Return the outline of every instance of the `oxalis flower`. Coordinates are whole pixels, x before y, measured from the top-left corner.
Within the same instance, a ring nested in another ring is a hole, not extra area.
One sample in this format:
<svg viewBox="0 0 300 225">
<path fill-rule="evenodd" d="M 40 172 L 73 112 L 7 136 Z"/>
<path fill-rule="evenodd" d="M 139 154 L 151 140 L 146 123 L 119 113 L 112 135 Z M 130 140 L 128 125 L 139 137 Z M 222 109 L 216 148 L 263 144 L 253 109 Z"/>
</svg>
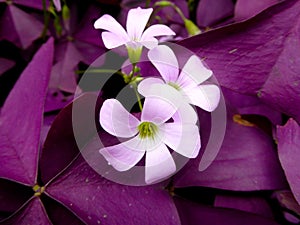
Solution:
<svg viewBox="0 0 300 225">
<path fill-rule="evenodd" d="M 123 138 L 130 138 L 130 139 L 117 145 L 102 148 L 99 151 L 114 168 L 119 171 L 124 171 L 128 170 L 137 164 L 143 157 L 146 153 L 145 162 L 145 182 L 149 184 L 167 177 L 176 171 L 176 167 L 173 159 L 169 151 L 168 147 L 180 154 L 189 158 L 194 158 L 198 155 L 200 148 L 200 139 L 198 126 L 192 123 L 169 122 L 182 103 L 182 97 L 176 91 L 169 87 L 167 92 L 154 84 L 149 92 L 149 96 L 145 100 L 140 120 L 132 115 L 122 106 L 120 102 L 115 99 L 109 99 L 104 102 L 100 112 L 100 124 L 107 132 L 115 136 Z"/>
<path fill-rule="evenodd" d="M 148 96 L 150 87 L 154 84 L 159 84 L 163 86 L 170 86 L 177 90 L 189 104 L 197 106 L 207 111 L 212 112 L 218 105 L 220 98 L 220 92 L 219 88 L 215 85 L 211 84 L 201 84 L 205 81 L 212 76 L 212 71 L 206 68 L 202 63 L 200 59 L 196 56 L 191 56 L 186 63 L 179 74 L 179 67 L 177 59 L 173 51 L 169 47 L 164 45 L 161 45 L 149 51 L 148 56 L 151 62 L 156 68 L 159 72 L 163 79 L 157 78 L 148 78 L 144 80 L 140 83 L 138 87 L 138 91 L 144 96 Z"/>
<path fill-rule="evenodd" d="M 102 33 L 102 37 L 105 47 L 109 49 L 115 48 L 124 45 L 126 45 L 131 63 L 135 63 L 138 62 L 142 51 L 142 47 L 144 46 L 149 49 L 150 49 L 158 45 L 158 40 L 154 37 L 165 35 L 176 35 L 170 28 L 165 25 L 158 24 L 150 26 L 145 31 L 145 28 L 153 10 L 152 8 L 144 9 L 139 7 L 134 9 L 129 10 L 127 18 L 126 27 L 127 31 L 110 15 L 106 14 L 101 17 L 93 24 L 96 29 L 103 29 L 108 31 Z"/>
</svg>

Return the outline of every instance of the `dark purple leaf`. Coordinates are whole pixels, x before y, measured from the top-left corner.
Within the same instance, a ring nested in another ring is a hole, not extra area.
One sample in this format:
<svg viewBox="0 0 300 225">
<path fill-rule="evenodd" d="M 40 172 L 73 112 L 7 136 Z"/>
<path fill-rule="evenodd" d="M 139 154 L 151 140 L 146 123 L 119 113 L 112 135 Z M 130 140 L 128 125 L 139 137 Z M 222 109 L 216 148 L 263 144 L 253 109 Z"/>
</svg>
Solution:
<svg viewBox="0 0 300 225">
<path fill-rule="evenodd" d="M 52 225 L 47 215 L 44 207 L 42 202 L 41 202 L 40 198 L 34 197 L 32 199 L 10 218 L 3 222 L 3 225 L 26 225 L 30 224 L 35 225 L 33 224 L 46 225 Z"/>
<path fill-rule="evenodd" d="M 15 65 L 15 62 L 5 58 L 0 58 L 0 76 L 5 72 L 10 69 Z"/>
<path fill-rule="evenodd" d="M 199 3 L 197 10 L 197 23 L 199 26 L 206 27 L 214 25 L 222 20 L 223 20 L 228 17 L 233 15 L 234 7 L 232 0 L 216 0 L 212 1 L 208 0 L 201 0 Z"/>
<path fill-rule="evenodd" d="M 273 218 L 273 215 L 270 207 L 265 199 L 261 197 L 251 196 L 238 196 L 230 195 L 232 196 L 224 195 L 217 195 L 215 199 L 215 202 L 214 206 L 218 207 L 235 209 L 243 211 L 260 215 L 269 218 Z"/>
<path fill-rule="evenodd" d="M 43 24 L 34 17 L 18 8 L 12 4 L 8 4 L 6 8 L 4 13 L 1 18 L 0 23 L 0 40 L 4 39 L 9 41 L 13 43 L 17 46 L 21 48 L 25 49 L 31 45 L 33 41 L 40 37 L 41 33 L 43 29 Z"/>
<path fill-rule="evenodd" d="M 279 158 L 285 173 L 291 189 L 295 197 L 300 205 L 300 185 L 299 187 L 300 179 L 299 173 L 300 169 L 299 165 L 300 157 L 300 127 L 294 119 L 290 119 L 285 126 L 278 127 L 277 131 L 278 147 Z"/>
<path fill-rule="evenodd" d="M 0 171 L 0 177 L 9 179 L 29 185 L 34 185 L 36 182 L 38 155 L 40 140 L 40 133 L 42 124 L 43 110 L 52 63 L 53 53 L 53 39 L 50 39 L 47 43 L 42 46 L 25 69 L 6 100 L 1 112 L 0 123 L 0 162 L 1 166 Z"/>
<path fill-rule="evenodd" d="M 63 108 L 72 100 L 73 96 L 65 96 L 61 91 L 54 89 L 49 89 L 47 95 L 45 105 L 45 112 L 49 112 L 59 110 Z"/>
<path fill-rule="evenodd" d="M 25 0 L 27 1 L 21 0 L 12 0 L 13 3 L 17 5 L 24 6 L 30 8 L 42 10 L 43 8 L 43 1 L 39 0 Z M 46 4 L 46 7 L 50 6 L 49 5 L 49 0 L 45 0 Z"/>
<path fill-rule="evenodd" d="M 265 9 L 281 1 L 279 0 L 239 0 L 236 2 L 235 9 L 235 20 L 238 21 L 245 20 L 250 18 L 259 13 Z"/>
<path fill-rule="evenodd" d="M 247 21 L 215 30 L 185 40 L 179 43 L 197 53 L 207 64 L 213 71 L 216 77 L 222 86 L 243 93 L 256 95 L 269 104 L 277 110 L 294 117 L 300 122 L 300 110 L 299 93 L 300 95 L 298 72 L 300 69 L 300 44 L 299 40 L 300 12 L 300 0 L 289 0 L 272 7 L 255 17 Z"/>
<path fill-rule="evenodd" d="M 46 189 L 47 194 L 56 199 L 70 209 L 86 223 L 91 225 L 104 224 L 126 224 L 130 223 L 135 224 L 180 224 L 177 212 L 174 204 L 168 192 L 159 186 L 137 187 L 124 186 L 107 180 L 95 172 L 84 160 L 80 155 L 67 170 L 49 185 Z"/>
<path fill-rule="evenodd" d="M 291 191 L 278 191 L 274 193 L 275 198 L 276 197 L 280 204 L 283 208 L 291 211 L 292 212 L 293 212 L 300 217 L 300 206 L 294 197 Z"/>
<path fill-rule="evenodd" d="M 32 189 L 30 187 L 26 187 L 23 185 L 10 181 L 4 179 L 0 179 L 0 212 L 5 214 L 8 216 L 12 214 L 17 210 L 28 200 L 29 200 L 33 193 Z M 1 222 L 1 217 L 0 220 Z"/>
<path fill-rule="evenodd" d="M 260 225 L 279 225 L 275 221 L 264 218 L 253 214 L 247 213 L 240 211 L 228 209 L 218 208 L 207 206 L 202 205 L 187 201 L 179 198 L 175 198 L 175 202 L 181 219 L 182 225 L 198 224 L 205 225 L 255 225 L 253 224 Z"/>
<path fill-rule="evenodd" d="M 205 171 L 199 171 L 199 158 L 190 161 L 181 172 L 175 175 L 175 187 L 196 186 L 201 186 L 240 191 L 268 190 L 272 190 L 285 187 L 285 180 L 277 157 L 272 138 L 268 136 L 265 132 L 254 126 L 245 126 L 241 124 L 234 123 L 232 117 L 227 120 L 227 129 L 223 143 L 216 158 L 210 166 Z M 200 126 L 200 130 L 206 129 Z M 200 160 L 205 160 L 205 158 Z"/>
<path fill-rule="evenodd" d="M 40 161 L 40 165 L 41 177 L 44 184 L 48 183 L 50 179 L 51 179 L 55 176 L 62 170 L 76 157 L 79 152 L 76 141 L 74 136 L 73 129 L 73 121 L 72 112 L 74 103 L 71 103 L 63 109 L 58 115 L 52 124 L 45 142 L 44 144 Z M 77 110 L 77 115 L 80 120 L 77 120 L 76 123 L 81 131 L 77 131 L 82 133 L 80 142 L 82 143 L 88 140 L 95 135 L 93 128 L 95 124 L 90 124 L 91 120 L 85 112 L 86 108 L 92 108 L 96 98 L 98 98 L 92 94 L 87 94 L 75 100 L 76 105 L 80 106 L 81 111 Z M 95 119 L 91 121 L 95 123 Z"/>
</svg>

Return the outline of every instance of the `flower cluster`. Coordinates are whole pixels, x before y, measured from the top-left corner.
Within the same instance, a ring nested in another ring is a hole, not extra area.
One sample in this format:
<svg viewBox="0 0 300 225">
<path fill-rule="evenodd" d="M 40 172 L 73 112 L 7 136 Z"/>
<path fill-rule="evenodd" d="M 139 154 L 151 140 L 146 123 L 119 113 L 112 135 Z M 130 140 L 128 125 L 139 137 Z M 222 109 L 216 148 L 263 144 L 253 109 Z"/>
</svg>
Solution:
<svg viewBox="0 0 300 225">
<path fill-rule="evenodd" d="M 189 58 L 184 67 L 180 70 L 178 61 L 172 49 L 166 45 L 159 45 L 155 36 L 170 35 L 176 34 L 165 25 L 153 25 L 144 30 L 153 10 L 137 8 L 129 11 L 126 25 L 127 33 L 115 19 L 108 15 L 104 15 L 96 21 L 94 27 L 109 30 L 102 33 L 102 38 L 105 45 L 109 49 L 126 44 L 130 61 L 133 65 L 132 75 L 135 71 L 137 62 L 139 61 L 143 46 L 149 49 L 148 56 L 149 60 L 160 73 L 161 78 L 156 77 L 143 79 L 137 86 L 137 92 L 145 97 L 144 103 L 141 109 L 141 115 L 140 120 L 127 111 L 117 99 L 109 99 L 104 102 L 100 112 L 100 124 L 110 134 L 120 138 L 130 138 L 116 145 L 102 148 L 99 151 L 114 168 L 119 171 L 129 170 L 145 157 L 145 182 L 148 184 L 159 181 L 172 175 L 176 170 L 176 165 L 168 148 L 188 158 L 194 158 L 198 155 L 201 145 L 199 130 L 197 123 L 197 114 L 192 105 L 212 113 L 218 105 L 220 97 L 220 90 L 216 85 L 203 83 L 212 76 L 212 71 L 206 68 L 198 57 L 194 55 Z M 136 24 L 136 20 L 141 21 Z"/>
</svg>

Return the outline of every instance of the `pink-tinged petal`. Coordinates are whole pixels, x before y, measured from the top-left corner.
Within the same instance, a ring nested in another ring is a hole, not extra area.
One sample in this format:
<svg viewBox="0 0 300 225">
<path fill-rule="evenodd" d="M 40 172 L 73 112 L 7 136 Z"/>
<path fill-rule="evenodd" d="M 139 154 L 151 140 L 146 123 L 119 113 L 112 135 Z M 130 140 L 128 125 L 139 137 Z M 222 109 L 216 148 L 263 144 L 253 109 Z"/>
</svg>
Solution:
<svg viewBox="0 0 300 225">
<path fill-rule="evenodd" d="M 198 118 L 197 114 L 195 110 L 191 105 L 184 101 L 182 101 L 182 103 L 180 107 L 178 109 L 176 113 L 172 117 L 175 122 L 181 123 L 196 124 Z"/>
<path fill-rule="evenodd" d="M 113 135 L 118 137 L 122 137 L 126 138 L 134 136 L 138 132 L 137 127 L 140 122 L 124 108 L 120 102 L 115 99 L 109 99 L 104 102 L 102 107 L 100 111 L 100 123 L 103 128 L 109 133 Z"/>
<path fill-rule="evenodd" d="M 149 51 L 148 56 L 153 65 L 154 65 L 161 75 L 165 81 L 166 83 L 171 82 L 175 83 L 177 80 L 179 72 L 179 67 L 177 59 L 172 49 L 167 46 L 163 45 L 161 45 Z"/>
<path fill-rule="evenodd" d="M 96 21 L 94 24 L 94 28 L 97 29 L 101 29 L 106 30 L 114 34 L 119 37 L 120 42 L 125 42 L 129 41 L 129 38 L 126 32 L 122 26 L 111 16 L 107 14 L 105 14 L 97 20 Z"/>
<path fill-rule="evenodd" d="M 215 85 L 201 85 L 196 87 L 188 89 L 188 88 L 183 89 L 183 92 L 189 102 L 194 105 L 198 106 L 203 109 L 210 112 L 214 111 L 217 106 L 218 106 L 220 98 L 220 92 L 219 88 Z"/>
<path fill-rule="evenodd" d="M 151 37 L 146 40 L 140 41 L 139 43 L 149 49 L 153 49 L 154 48 L 158 45 L 158 40 L 156 38 L 152 37 Z"/>
<path fill-rule="evenodd" d="M 142 147 L 143 145 L 137 137 L 126 142 L 116 145 L 100 149 L 99 151 L 105 158 L 108 162 L 110 164 L 117 170 L 120 171 L 124 171 L 128 170 L 137 164 L 142 158 L 145 153 L 146 152 L 139 149 L 135 149 L 131 146 L 135 146 Z"/>
<path fill-rule="evenodd" d="M 161 124 L 165 122 L 171 118 L 175 113 L 181 105 L 183 100 L 181 94 L 176 90 L 168 85 L 162 84 L 153 84 L 150 89 L 144 103 L 143 110 L 141 116 L 141 121 L 146 121 L 153 122 L 157 124 Z"/>
<path fill-rule="evenodd" d="M 208 69 L 203 65 L 201 61 L 197 56 L 193 55 L 193 57 L 192 55 L 184 66 L 180 75 L 179 76 L 178 80 L 178 84 L 184 84 L 184 77 L 187 76 L 192 79 L 193 82 L 197 85 L 203 82 L 212 76 L 212 71 Z"/>
<path fill-rule="evenodd" d="M 146 156 L 145 177 L 145 182 L 148 184 L 158 181 L 169 176 L 176 171 L 176 166 L 174 161 L 168 149 L 165 144 L 162 143 L 162 144 L 152 151 L 147 151 Z"/>
<path fill-rule="evenodd" d="M 134 9 L 129 10 L 126 24 L 126 28 L 129 36 L 131 40 L 140 40 L 143 32 L 152 13 L 153 9 L 152 8 L 144 9 L 143 9 L 139 7 Z"/>
<path fill-rule="evenodd" d="M 60 12 L 61 10 L 61 1 L 59 0 L 53 0 L 54 5 L 57 11 Z"/>
<path fill-rule="evenodd" d="M 291 189 L 296 200 L 300 205 L 300 185 L 299 187 L 300 178 L 299 174 L 300 168 L 299 164 L 300 156 L 300 127 L 294 119 L 290 119 L 284 127 L 278 127 L 277 131 L 278 145 L 278 152 L 280 161 L 285 173 Z"/>
<path fill-rule="evenodd" d="M 150 77 L 151 78 L 147 78 L 141 81 L 138 86 L 138 92 L 145 97 L 149 95 L 149 90 L 151 90 L 151 86 L 154 84 L 164 84 L 163 80 L 162 80 L 158 78 Z"/>
<path fill-rule="evenodd" d="M 193 124 L 170 123 L 165 123 L 162 128 L 163 132 L 163 140 L 165 144 L 178 153 L 186 157 L 191 158 L 195 158 L 198 154 L 201 147 L 199 131 L 198 126 Z"/>
<path fill-rule="evenodd" d="M 148 48 L 151 49 L 155 47 L 158 43 L 157 39 L 153 38 L 157 36 L 170 35 L 175 35 L 175 32 L 168 27 L 169 26 L 158 24 L 155 25 L 153 25 L 146 29 L 141 38 L 141 42 L 144 43 L 143 45 Z"/>
<path fill-rule="evenodd" d="M 106 48 L 110 49 L 118 47 L 127 43 L 127 40 L 123 38 L 119 38 L 121 37 L 117 34 L 110 32 L 103 32 L 102 35 L 102 39 L 104 44 Z"/>
</svg>

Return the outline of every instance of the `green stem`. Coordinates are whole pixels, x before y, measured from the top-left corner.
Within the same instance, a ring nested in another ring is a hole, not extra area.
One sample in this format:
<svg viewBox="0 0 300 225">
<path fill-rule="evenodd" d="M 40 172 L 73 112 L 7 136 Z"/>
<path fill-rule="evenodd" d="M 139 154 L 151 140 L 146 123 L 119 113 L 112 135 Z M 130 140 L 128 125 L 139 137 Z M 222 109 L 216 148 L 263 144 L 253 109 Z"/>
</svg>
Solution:
<svg viewBox="0 0 300 225">
<path fill-rule="evenodd" d="M 140 96 L 137 90 L 137 85 L 138 84 L 134 83 L 132 85 L 137 98 L 139 107 L 140 109 L 141 112 L 143 109 Z"/>
<path fill-rule="evenodd" d="M 145 7 L 146 8 L 148 8 L 150 6 L 151 0 L 146 0 Z"/>
<path fill-rule="evenodd" d="M 82 74 L 86 72 L 89 73 L 106 73 L 117 74 L 122 76 L 126 75 L 125 74 L 119 71 L 114 70 L 110 69 L 91 69 L 86 71 L 84 70 L 78 70 L 77 69 L 76 74 Z"/>
<path fill-rule="evenodd" d="M 50 13 L 47 11 L 46 0 L 42 0 L 43 9 L 44 19 L 44 25 L 43 30 L 41 34 L 41 37 L 44 41 L 46 36 L 50 20 Z"/>
</svg>

